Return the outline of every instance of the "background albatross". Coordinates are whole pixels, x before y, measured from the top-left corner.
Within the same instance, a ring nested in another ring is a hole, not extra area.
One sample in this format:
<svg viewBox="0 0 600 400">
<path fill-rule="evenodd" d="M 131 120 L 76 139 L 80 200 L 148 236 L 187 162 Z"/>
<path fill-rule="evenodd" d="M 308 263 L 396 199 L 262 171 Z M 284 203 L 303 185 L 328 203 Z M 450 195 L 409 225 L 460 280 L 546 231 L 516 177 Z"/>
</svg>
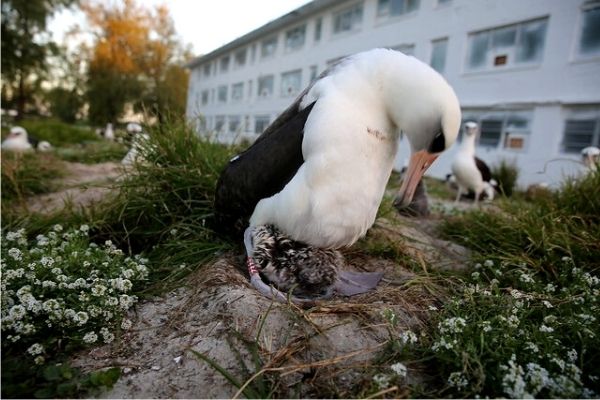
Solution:
<svg viewBox="0 0 600 400">
<path fill-rule="evenodd" d="M 232 159 L 220 177 L 216 192 L 215 209 L 219 228 L 230 228 L 239 235 L 249 225 L 250 232 L 262 226 L 271 225 L 293 240 L 324 249 L 335 249 L 352 245 L 372 226 L 394 163 L 401 131 L 407 136 L 412 152 L 406 176 L 395 201 L 399 205 L 408 205 L 420 178 L 439 154 L 453 144 L 458 133 L 461 115 L 457 97 L 443 77 L 427 65 L 413 57 L 388 49 L 375 49 L 348 57 L 324 73 L 299 96 L 297 100 L 272 123 L 250 148 Z"/>
</svg>

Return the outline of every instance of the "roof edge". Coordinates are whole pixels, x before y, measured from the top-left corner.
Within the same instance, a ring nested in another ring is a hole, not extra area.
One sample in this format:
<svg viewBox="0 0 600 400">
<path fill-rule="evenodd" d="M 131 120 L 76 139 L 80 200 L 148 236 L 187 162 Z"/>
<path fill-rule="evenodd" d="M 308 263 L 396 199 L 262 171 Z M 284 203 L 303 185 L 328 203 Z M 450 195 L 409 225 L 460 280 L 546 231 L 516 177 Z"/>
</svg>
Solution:
<svg viewBox="0 0 600 400">
<path fill-rule="evenodd" d="M 198 56 L 184 66 L 192 70 L 198 65 L 211 60 L 237 47 L 239 47 L 260 37 L 265 36 L 289 24 L 299 21 L 332 5 L 343 3 L 348 0 L 314 0 L 293 10 L 234 40 L 204 55 Z"/>
</svg>

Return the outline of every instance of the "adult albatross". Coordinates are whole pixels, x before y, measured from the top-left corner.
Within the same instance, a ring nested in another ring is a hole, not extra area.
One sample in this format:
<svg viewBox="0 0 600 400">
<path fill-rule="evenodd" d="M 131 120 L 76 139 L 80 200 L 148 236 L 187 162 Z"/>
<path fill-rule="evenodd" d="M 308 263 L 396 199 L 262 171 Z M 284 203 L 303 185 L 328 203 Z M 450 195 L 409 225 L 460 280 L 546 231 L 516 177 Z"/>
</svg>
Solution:
<svg viewBox="0 0 600 400">
<path fill-rule="evenodd" d="M 461 114 L 457 97 L 443 77 L 423 62 L 394 50 L 374 49 L 348 57 L 329 69 L 301 94 L 294 103 L 272 123 L 250 148 L 232 159 L 220 177 L 217 187 L 215 203 L 217 227 L 240 233 L 249 225 L 251 230 L 261 226 L 273 226 L 293 240 L 322 249 L 335 249 L 352 245 L 372 226 L 393 166 L 401 131 L 406 135 L 412 151 L 406 176 L 395 201 L 398 205 L 409 205 L 420 178 L 442 151 L 454 143 L 459 129 Z"/>
<path fill-rule="evenodd" d="M 465 131 L 462 144 L 455 156 L 451 166 L 452 171 L 458 185 L 458 190 L 456 200 L 458 202 L 462 194 L 467 194 L 471 189 L 475 195 L 474 200 L 477 204 L 481 194 L 484 193 L 489 200 L 493 200 L 494 194 L 494 186 L 495 182 L 492 178 L 491 171 L 485 162 L 475 156 L 475 142 L 478 130 L 478 125 L 474 122 L 469 121 L 465 125 Z"/>
</svg>

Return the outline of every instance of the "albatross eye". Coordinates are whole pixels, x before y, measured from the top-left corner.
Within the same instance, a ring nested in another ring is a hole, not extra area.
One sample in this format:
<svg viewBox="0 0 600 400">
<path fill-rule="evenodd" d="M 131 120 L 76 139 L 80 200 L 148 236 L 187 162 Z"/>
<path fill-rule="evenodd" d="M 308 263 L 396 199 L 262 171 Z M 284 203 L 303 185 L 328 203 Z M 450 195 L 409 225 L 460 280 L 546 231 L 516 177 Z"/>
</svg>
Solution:
<svg viewBox="0 0 600 400">
<path fill-rule="evenodd" d="M 438 153 L 439 153 L 445 150 L 445 139 L 444 135 L 442 131 L 439 131 L 434 138 L 428 150 L 428 152 L 433 154 Z"/>
</svg>

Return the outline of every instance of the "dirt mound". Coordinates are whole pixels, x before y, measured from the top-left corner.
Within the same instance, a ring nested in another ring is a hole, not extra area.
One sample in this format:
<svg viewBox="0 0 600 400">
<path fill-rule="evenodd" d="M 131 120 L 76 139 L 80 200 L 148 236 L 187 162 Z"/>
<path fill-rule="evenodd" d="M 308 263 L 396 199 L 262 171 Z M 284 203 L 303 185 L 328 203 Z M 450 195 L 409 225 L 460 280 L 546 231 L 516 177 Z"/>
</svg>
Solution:
<svg viewBox="0 0 600 400">
<path fill-rule="evenodd" d="M 385 272 L 384 280 L 375 291 L 350 298 L 335 298 L 304 310 L 290 304 L 274 303 L 258 294 L 248 283 L 241 258 L 224 258 L 209 266 L 205 266 L 186 279 L 185 286 L 165 295 L 138 305 L 133 328 L 123 334 L 116 344 L 103 346 L 78 355 L 73 363 L 87 370 L 118 366 L 122 367 L 123 374 L 112 390 L 101 394 L 105 398 L 230 398 L 235 395 L 245 397 L 211 365 L 194 354 L 199 353 L 212 360 L 242 384 L 254 376 L 248 387 L 261 397 L 272 395 L 278 397 L 348 397 L 356 394 L 358 389 L 369 385 L 365 371 L 401 333 L 409 329 L 416 333 L 422 330 L 429 316 L 429 307 L 438 305 L 443 297 L 433 282 L 423 283 L 423 278 L 389 260 L 366 256 L 354 257 L 348 253 L 348 263 L 364 270 Z M 424 232 L 419 240 L 430 242 L 428 250 L 415 249 L 428 254 L 446 250 Z M 379 234 L 393 235 L 398 241 L 407 242 L 382 221 L 372 230 Z M 422 380 L 418 365 L 409 365 L 408 381 Z M 395 316 L 394 325 L 389 322 L 390 310 Z M 413 235 L 410 226 L 404 235 Z"/>
</svg>

